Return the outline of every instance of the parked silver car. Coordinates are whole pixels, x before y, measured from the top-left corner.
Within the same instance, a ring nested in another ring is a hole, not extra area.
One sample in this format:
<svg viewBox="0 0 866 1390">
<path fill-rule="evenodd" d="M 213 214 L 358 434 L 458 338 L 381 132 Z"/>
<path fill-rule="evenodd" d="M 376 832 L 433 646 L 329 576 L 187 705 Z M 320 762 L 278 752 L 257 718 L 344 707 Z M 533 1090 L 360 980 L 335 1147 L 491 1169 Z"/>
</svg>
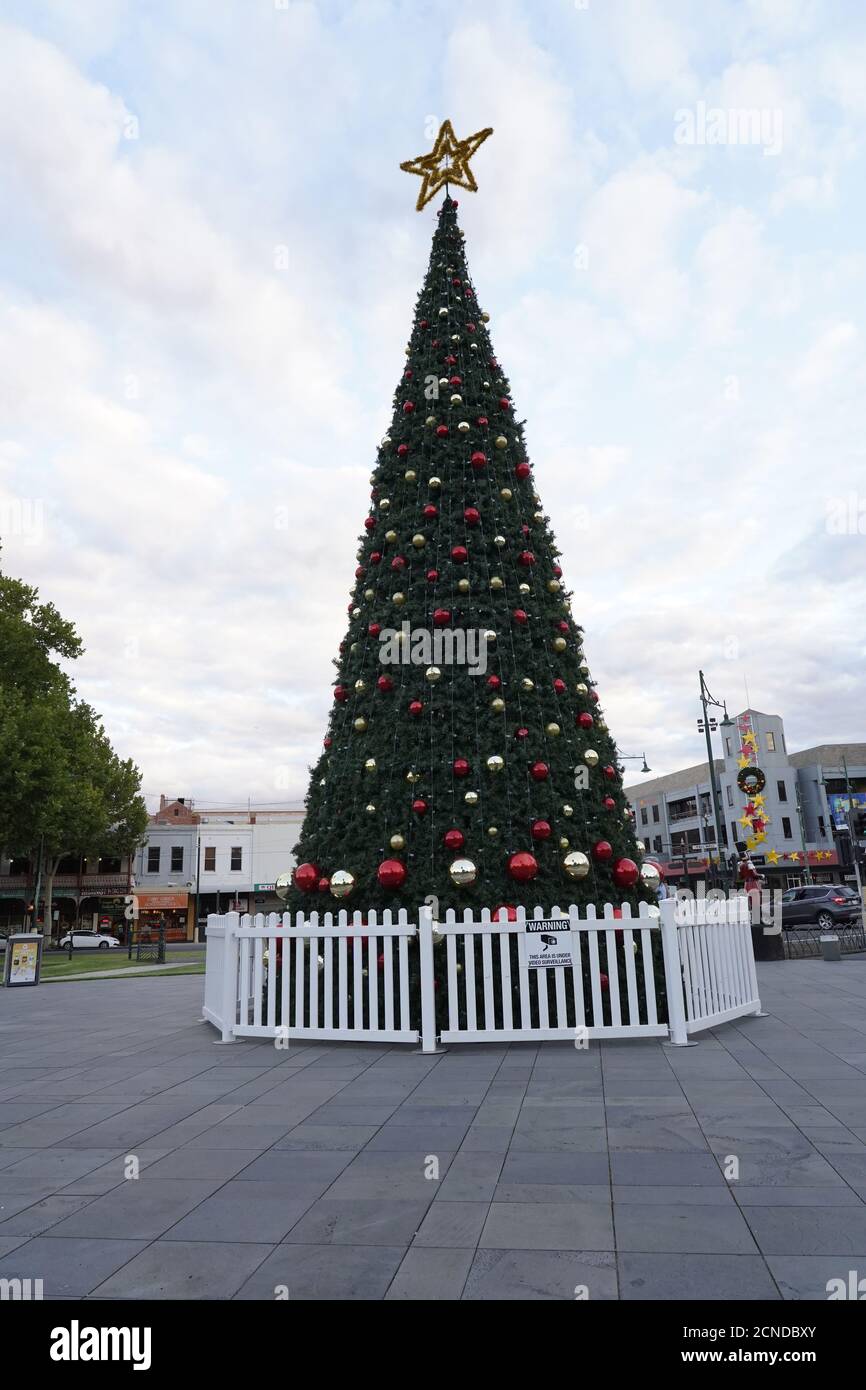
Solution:
<svg viewBox="0 0 866 1390">
<path fill-rule="evenodd" d="M 61 938 L 58 944 L 62 948 L 68 948 L 71 940 L 73 949 L 107 949 L 119 947 L 121 943 L 116 937 L 104 933 L 91 930 L 76 930 Z"/>
</svg>

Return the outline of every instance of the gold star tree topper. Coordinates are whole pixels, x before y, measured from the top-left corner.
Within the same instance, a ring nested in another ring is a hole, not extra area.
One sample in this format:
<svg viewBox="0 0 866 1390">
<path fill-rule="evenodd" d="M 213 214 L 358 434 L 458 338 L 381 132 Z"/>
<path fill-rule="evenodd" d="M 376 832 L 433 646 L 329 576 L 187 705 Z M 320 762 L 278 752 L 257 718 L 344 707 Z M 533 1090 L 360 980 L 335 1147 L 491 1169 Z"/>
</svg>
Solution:
<svg viewBox="0 0 866 1390">
<path fill-rule="evenodd" d="M 421 211 L 444 184 L 452 183 L 469 191 L 477 191 L 477 184 L 469 166 L 469 161 L 481 145 L 493 132 L 492 128 L 486 128 L 458 142 L 449 119 L 441 125 L 432 152 L 401 163 L 400 168 L 404 171 L 419 175 L 423 180 L 416 204 L 417 211 Z"/>
</svg>

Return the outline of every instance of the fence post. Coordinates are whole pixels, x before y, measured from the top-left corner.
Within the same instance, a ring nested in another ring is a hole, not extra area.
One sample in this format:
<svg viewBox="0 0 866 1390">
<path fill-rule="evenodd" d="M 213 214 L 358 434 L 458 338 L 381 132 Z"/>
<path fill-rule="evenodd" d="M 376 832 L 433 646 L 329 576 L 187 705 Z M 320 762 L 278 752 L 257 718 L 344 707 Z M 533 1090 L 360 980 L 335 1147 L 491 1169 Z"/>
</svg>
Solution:
<svg viewBox="0 0 866 1390">
<path fill-rule="evenodd" d="M 661 929 L 670 1043 L 677 1046 L 686 1046 L 690 1043 L 686 1026 L 678 927 L 676 921 L 677 899 L 668 898 L 660 902 Z"/>
<path fill-rule="evenodd" d="M 433 938 L 433 915 L 431 906 L 425 905 L 419 908 L 418 928 L 419 932 L 419 957 L 421 981 L 421 1034 L 422 1052 L 433 1053 L 437 1052 L 436 1039 L 436 1007 L 434 981 Z"/>
<path fill-rule="evenodd" d="M 238 964 L 238 935 L 240 918 L 238 912 L 232 912 L 225 915 L 225 948 L 223 962 L 223 979 L 221 1019 L 222 1033 L 218 1043 L 237 1043 L 234 1031 L 237 1016 Z"/>
</svg>

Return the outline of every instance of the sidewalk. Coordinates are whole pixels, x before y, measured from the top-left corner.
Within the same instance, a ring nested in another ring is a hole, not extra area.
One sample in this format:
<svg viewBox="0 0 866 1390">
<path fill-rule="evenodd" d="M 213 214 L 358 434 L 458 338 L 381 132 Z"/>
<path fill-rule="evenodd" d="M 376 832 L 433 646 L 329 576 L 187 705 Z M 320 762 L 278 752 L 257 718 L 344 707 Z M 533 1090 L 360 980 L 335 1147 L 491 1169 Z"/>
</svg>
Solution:
<svg viewBox="0 0 866 1390">
<path fill-rule="evenodd" d="M 866 956 L 831 965 L 814 961 L 759 964 L 762 1000 L 771 1017 L 724 1025 L 689 1049 L 647 1041 L 608 1042 L 583 1052 L 562 1044 L 462 1046 L 431 1056 L 388 1045 L 304 1044 L 279 1052 L 267 1041 L 218 1046 L 213 1028 L 199 1022 L 202 980 L 143 981 L 132 987 L 0 991 L 0 1277 L 43 1277 L 46 1297 L 273 1299 L 276 1286 L 286 1285 L 291 1299 L 827 1299 L 827 1280 L 866 1274 Z M 142 1165 L 137 1182 L 123 1179 L 130 1154 Z"/>
</svg>

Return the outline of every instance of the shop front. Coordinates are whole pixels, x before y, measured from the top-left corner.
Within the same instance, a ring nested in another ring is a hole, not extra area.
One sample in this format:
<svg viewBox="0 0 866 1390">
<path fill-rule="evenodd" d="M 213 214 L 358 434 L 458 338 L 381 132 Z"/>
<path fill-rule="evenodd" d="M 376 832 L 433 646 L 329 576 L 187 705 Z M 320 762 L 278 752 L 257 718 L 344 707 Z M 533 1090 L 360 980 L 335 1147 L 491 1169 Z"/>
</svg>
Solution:
<svg viewBox="0 0 866 1390">
<path fill-rule="evenodd" d="M 161 926 L 165 927 L 165 940 L 169 942 L 193 940 L 194 925 L 191 913 L 190 894 L 186 891 L 169 890 L 163 891 L 155 889 L 145 892 L 135 892 L 138 913 L 137 924 L 138 937 L 145 941 L 151 936 L 155 939 Z"/>
</svg>

